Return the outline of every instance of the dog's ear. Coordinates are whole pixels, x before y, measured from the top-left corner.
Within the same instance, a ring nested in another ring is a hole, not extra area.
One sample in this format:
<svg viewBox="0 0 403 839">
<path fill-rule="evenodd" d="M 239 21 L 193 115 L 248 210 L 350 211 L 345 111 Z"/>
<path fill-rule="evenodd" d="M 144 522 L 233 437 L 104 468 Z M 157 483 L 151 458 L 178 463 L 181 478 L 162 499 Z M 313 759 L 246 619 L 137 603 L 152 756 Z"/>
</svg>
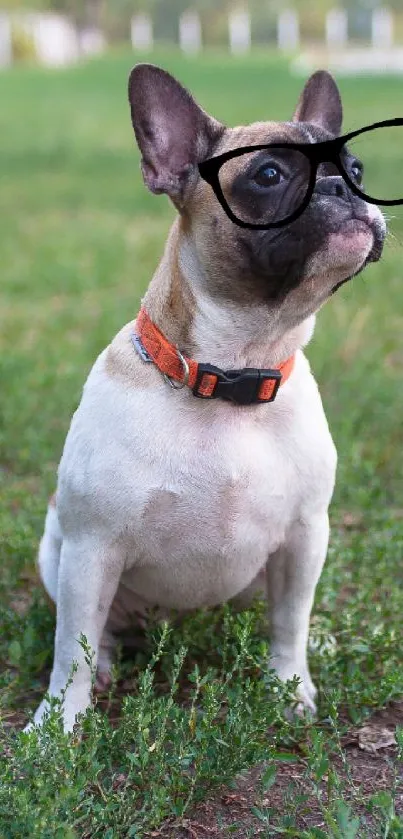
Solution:
<svg viewBox="0 0 403 839">
<path fill-rule="evenodd" d="M 340 134 L 342 119 L 342 105 L 339 91 L 335 81 L 329 72 L 321 70 L 314 73 L 307 81 L 300 97 L 293 119 L 295 121 L 304 121 L 319 125 L 327 130 L 336 136 Z"/>
<path fill-rule="evenodd" d="M 211 154 L 215 144 L 224 130 L 224 126 L 217 122 L 200 108 L 188 91 L 166 71 L 154 65 L 143 63 L 135 66 L 130 75 L 129 82 L 129 97 L 133 127 L 142 158 L 142 170 L 145 183 L 153 193 L 167 193 L 174 202 L 180 205 L 190 184 L 197 180 L 197 164 Z"/>
</svg>

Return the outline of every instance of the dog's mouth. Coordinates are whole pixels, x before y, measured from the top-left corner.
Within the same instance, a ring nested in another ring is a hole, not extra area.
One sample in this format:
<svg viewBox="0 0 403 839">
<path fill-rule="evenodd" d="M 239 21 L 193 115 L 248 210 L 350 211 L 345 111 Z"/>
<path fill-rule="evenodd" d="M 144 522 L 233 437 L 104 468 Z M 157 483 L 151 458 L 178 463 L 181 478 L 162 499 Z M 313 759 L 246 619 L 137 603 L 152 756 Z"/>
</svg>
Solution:
<svg viewBox="0 0 403 839">
<path fill-rule="evenodd" d="M 371 219 L 366 216 L 355 213 L 352 217 L 338 228 L 336 235 L 343 237 L 343 245 L 346 251 L 346 255 L 356 250 L 358 264 L 347 277 L 343 279 L 334 286 L 331 291 L 332 294 L 339 289 L 342 285 L 361 273 L 368 264 L 378 261 L 382 254 L 386 230 L 380 219 L 376 218 Z M 372 240 L 368 250 L 368 238 Z M 362 254 L 361 259 L 359 253 L 360 249 Z"/>
<path fill-rule="evenodd" d="M 372 246 L 365 260 L 363 267 L 370 262 L 375 262 L 379 260 L 382 254 L 386 231 L 386 227 L 382 216 L 378 217 L 378 216 L 371 218 L 366 215 L 362 215 L 356 210 L 354 213 L 352 220 L 358 230 L 359 228 L 368 230 L 372 233 L 373 241 Z"/>
</svg>

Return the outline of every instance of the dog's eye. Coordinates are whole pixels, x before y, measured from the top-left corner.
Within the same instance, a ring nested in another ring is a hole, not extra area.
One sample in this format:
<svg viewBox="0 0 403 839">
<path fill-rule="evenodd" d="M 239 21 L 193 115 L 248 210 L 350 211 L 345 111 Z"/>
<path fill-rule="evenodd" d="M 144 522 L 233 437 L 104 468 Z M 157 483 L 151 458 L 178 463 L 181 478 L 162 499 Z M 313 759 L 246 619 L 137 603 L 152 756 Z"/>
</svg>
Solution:
<svg viewBox="0 0 403 839">
<path fill-rule="evenodd" d="M 266 187 L 274 186 L 278 184 L 283 180 L 283 176 L 280 169 L 277 165 L 273 163 L 267 164 L 263 165 L 254 176 L 254 180 L 257 184 L 261 186 Z"/>
<path fill-rule="evenodd" d="M 362 184 L 363 178 L 363 167 L 362 163 L 358 160 L 354 160 L 351 167 L 351 173 L 354 180 L 358 185 Z"/>
</svg>

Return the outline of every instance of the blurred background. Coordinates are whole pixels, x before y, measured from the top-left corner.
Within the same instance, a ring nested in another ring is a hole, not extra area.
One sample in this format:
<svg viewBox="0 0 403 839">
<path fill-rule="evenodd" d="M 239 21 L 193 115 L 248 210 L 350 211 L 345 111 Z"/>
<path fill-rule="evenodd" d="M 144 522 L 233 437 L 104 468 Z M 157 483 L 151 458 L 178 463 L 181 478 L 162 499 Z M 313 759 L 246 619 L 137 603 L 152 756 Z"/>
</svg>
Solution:
<svg viewBox="0 0 403 839">
<path fill-rule="evenodd" d="M 231 0 L 106 0 L 26 0 L 23 4 L 17 0 L 0 0 L 0 64 L 34 60 L 50 65 L 69 64 L 80 56 L 101 52 L 109 46 L 131 42 L 135 49 L 149 49 L 154 45 L 177 45 L 185 52 L 194 53 L 204 49 L 221 48 L 240 54 L 255 46 L 277 47 L 281 50 L 295 51 L 300 48 L 309 51 L 302 58 L 302 64 L 322 57 L 324 50 L 331 53 L 349 48 L 355 52 L 349 56 L 329 55 L 326 60 L 357 69 L 373 68 L 375 62 L 381 69 L 398 64 L 403 69 L 401 56 L 389 54 L 390 48 L 403 42 L 403 8 L 401 0 L 390 0 L 386 7 L 381 0 L 323 0 L 315 4 L 310 0 L 295 0 L 285 4 L 280 0 L 250 0 L 246 4 Z M 374 51 L 384 50 L 383 61 L 379 54 L 369 56 L 370 45 Z"/>
</svg>

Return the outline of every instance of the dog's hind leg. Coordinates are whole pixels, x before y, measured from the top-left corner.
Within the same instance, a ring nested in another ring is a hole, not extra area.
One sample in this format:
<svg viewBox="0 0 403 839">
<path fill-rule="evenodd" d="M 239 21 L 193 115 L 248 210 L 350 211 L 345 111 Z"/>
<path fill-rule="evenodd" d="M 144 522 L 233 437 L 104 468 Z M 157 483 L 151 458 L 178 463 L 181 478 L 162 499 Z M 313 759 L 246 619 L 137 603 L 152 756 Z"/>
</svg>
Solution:
<svg viewBox="0 0 403 839">
<path fill-rule="evenodd" d="M 102 634 L 99 646 L 97 665 L 97 671 L 95 685 L 96 691 L 104 691 L 108 689 L 112 682 L 112 669 L 115 658 L 115 649 L 118 642 L 118 639 L 106 626 Z"/>
<path fill-rule="evenodd" d="M 45 522 L 44 532 L 39 547 L 37 562 L 38 571 L 45 589 L 53 604 L 56 604 L 57 598 L 58 575 L 62 542 L 63 541 L 54 496 L 50 499 Z"/>
<path fill-rule="evenodd" d="M 83 535 L 79 538 L 63 538 L 58 572 L 57 605 L 57 618 L 54 659 L 49 688 L 50 696 L 63 698 L 63 721 L 66 730 L 72 730 L 78 713 L 85 711 L 91 701 L 92 667 L 96 668 L 101 638 L 107 621 L 110 608 L 118 586 L 123 567 L 125 556 L 119 545 L 106 542 L 105 534 L 99 535 L 93 530 L 90 535 Z M 40 724 L 49 706 L 46 698 L 38 708 L 34 718 L 35 723 Z M 86 640 L 86 646 L 82 641 L 82 635 Z"/>
<path fill-rule="evenodd" d="M 99 650 L 97 676 L 95 687 L 99 690 L 105 690 L 111 683 L 111 671 L 114 661 L 115 648 L 118 642 L 126 652 L 131 651 L 145 650 L 147 646 L 146 630 L 150 622 L 156 623 L 171 618 L 169 610 L 153 608 L 150 616 L 150 605 L 121 581 L 110 608 L 107 622 L 102 635 Z"/>
</svg>

